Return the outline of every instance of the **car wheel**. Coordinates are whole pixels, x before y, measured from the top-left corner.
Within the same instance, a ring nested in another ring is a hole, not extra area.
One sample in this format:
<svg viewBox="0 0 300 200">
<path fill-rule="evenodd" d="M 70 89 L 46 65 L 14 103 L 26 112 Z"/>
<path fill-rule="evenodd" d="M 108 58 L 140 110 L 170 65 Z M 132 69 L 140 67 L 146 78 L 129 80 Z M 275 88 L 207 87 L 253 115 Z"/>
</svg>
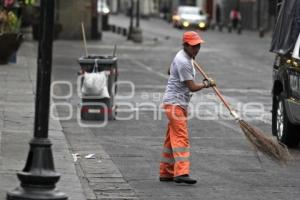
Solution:
<svg viewBox="0 0 300 200">
<path fill-rule="evenodd" d="M 289 121 L 284 104 L 284 99 L 281 95 L 279 96 L 274 96 L 273 99 L 272 120 L 272 129 L 273 135 L 277 137 L 277 139 L 286 145 L 291 148 L 294 148 L 298 146 L 300 139 L 299 135 L 296 132 L 298 127 L 294 125 Z"/>
</svg>

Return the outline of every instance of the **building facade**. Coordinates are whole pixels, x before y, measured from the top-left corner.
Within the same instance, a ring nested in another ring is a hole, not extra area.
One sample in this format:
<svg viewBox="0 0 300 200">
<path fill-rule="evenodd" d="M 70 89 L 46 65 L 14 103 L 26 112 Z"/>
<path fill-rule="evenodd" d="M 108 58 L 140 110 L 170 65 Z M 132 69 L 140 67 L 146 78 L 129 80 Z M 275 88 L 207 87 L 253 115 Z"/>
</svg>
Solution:
<svg viewBox="0 0 300 200">
<path fill-rule="evenodd" d="M 240 10 L 242 17 L 242 26 L 247 29 L 253 30 L 257 30 L 262 28 L 265 29 L 269 29 L 271 26 L 271 18 L 274 17 L 270 12 L 271 7 L 273 6 L 274 2 L 277 2 L 274 0 L 218 0 L 215 4 L 221 7 L 221 20 L 223 24 L 228 24 L 229 22 L 229 16 L 231 9 L 236 7 Z"/>
<path fill-rule="evenodd" d="M 275 14 L 276 0 L 140 0 L 140 16 L 145 18 L 162 16 L 162 12 L 168 15 L 167 19 L 171 20 L 171 16 L 179 5 L 189 5 L 201 7 L 208 13 L 212 23 L 221 23 L 225 25 L 229 24 L 229 13 L 234 7 L 238 7 L 240 9 L 242 17 L 242 25 L 244 29 L 255 30 L 263 29 L 266 30 L 271 30 L 274 23 Z M 91 2 L 94 0 L 82 0 L 70 1 L 56 0 L 57 5 L 56 10 L 57 19 L 62 26 L 62 31 L 59 38 L 81 39 L 81 31 L 80 27 L 81 21 L 85 23 L 88 38 L 90 35 L 92 14 L 91 13 Z M 128 12 L 132 2 L 134 3 L 138 0 L 106 0 L 110 8 L 112 14 L 128 14 Z"/>
<path fill-rule="evenodd" d="M 141 16 L 148 17 L 156 16 L 160 16 L 160 14 L 163 10 L 167 11 L 170 15 L 174 12 L 179 5 L 189 5 L 201 7 L 207 12 L 210 18 L 213 23 L 221 23 L 225 25 L 229 24 L 229 15 L 231 10 L 235 7 L 239 8 L 242 16 L 242 25 L 245 29 L 256 30 L 263 28 L 269 30 L 274 22 L 274 5 L 276 4 L 276 0 L 140 0 L 140 8 Z M 109 2 L 112 9 L 113 13 L 126 13 L 131 4 L 131 0 L 110 0 Z M 133 0 L 134 3 L 136 0 Z"/>
</svg>

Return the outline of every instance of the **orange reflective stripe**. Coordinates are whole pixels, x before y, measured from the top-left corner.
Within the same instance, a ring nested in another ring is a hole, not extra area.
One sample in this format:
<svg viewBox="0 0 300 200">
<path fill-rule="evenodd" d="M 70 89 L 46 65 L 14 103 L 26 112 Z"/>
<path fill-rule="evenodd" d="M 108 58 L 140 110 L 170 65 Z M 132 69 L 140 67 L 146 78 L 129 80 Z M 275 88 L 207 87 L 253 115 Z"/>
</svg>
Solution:
<svg viewBox="0 0 300 200">
<path fill-rule="evenodd" d="M 169 148 L 164 148 L 163 151 L 162 155 L 162 159 L 161 161 L 165 163 L 174 163 L 178 161 L 188 161 L 190 155 L 189 148 L 176 148 L 173 150 Z"/>
<path fill-rule="evenodd" d="M 171 164 L 175 162 L 175 159 L 173 158 L 168 158 L 162 157 L 161 162 L 163 163 L 167 163 Z"/>
<path fill-rule="evenodd" d="M 189 152 L 189 147 L 179 147 L 171 149 L 173 150 L 173 152 L 179 153 L 183 152 L 181 153 L 188 152 Z"/>
<path fill-rule="evenodd" d="M 161 161 L 163 163 L 167 163 L 171 164 L 177 162 L 189 161 L 189 157 L 176 157 L 174 158 L 162 158 Z"/>
<path fill-rule="evenodd" d="M 163 149 L 163 153 L 167 153 L 171 154 L 173 152 L 171 148 L 168 148 L 164 147 Z"/>
</svg>

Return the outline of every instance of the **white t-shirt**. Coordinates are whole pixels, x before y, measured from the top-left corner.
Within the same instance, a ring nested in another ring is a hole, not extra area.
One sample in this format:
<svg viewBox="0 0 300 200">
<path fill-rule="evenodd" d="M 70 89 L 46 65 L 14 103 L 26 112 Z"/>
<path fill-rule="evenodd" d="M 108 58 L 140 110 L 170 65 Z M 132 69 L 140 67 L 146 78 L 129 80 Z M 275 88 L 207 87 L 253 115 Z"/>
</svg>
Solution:
<svg viewBox="0 0 300 200">
<path fill-rule="evenodd" d="M 163 99 L 163 103 L 166 104 L 170 104 L 179 105 L 184 108 L 187 109 L 191 97 L 191 93 L 189 89 L 184 82 L 185 81 L 190 80 L 194 80 L 195 76 L 195 70 L 192 63 L 192 58 L 191 58 L 186 54 L 184 50 L 180 50 L 176 55 L 173 60 L 170 69 L 170 75 L 168 81 Z"/>
</svg>

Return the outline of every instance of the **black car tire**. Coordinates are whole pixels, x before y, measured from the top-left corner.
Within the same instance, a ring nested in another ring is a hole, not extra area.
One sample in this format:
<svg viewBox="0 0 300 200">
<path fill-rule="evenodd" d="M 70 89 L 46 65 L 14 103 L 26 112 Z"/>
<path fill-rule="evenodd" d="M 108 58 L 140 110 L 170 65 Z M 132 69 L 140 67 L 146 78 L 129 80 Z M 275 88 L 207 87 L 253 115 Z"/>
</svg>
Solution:
<svg viewBox="0 0 300 200">
<path fill-rule="evenodd" d="M 297 147 L 300 141 L 300 136 L 297 132 L 297 128 L 299 131 L 299 127 L 295 125 L 290 122 L 287 116 L 286 109 L 284 105 L 284 97 L 281 95 L 278 96 L 274 96 L 273 98 L 272 119 L 272 129 L 273 135 L 277 137 L 277 139 L 286 145 L 291 148 L 293 148 Z"/>
</svg>

